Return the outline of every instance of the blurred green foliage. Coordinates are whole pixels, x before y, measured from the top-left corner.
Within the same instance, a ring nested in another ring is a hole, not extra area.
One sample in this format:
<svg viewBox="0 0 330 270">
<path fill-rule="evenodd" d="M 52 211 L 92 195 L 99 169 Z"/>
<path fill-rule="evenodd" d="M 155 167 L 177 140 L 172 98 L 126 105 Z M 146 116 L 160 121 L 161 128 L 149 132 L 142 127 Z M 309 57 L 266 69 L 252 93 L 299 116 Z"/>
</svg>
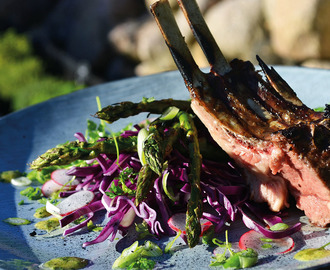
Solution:
<svg viewBox="0 0 330 270">
<path fill-rule="evenodd" d="M 77 85 L 71 81 L 66 81 L 46 73 L 42 60 L 34 55 L 32 46 L 26 36 L 16 33 L 14 30 L 10 29 L 0 35 L 0 99 L 9 101 L 11 106 L 11 110 L 14 111 L 46 100 L 50 98 L 69 93 L 74 91 L 83 87 L 82 85 Z"/>
</svg>

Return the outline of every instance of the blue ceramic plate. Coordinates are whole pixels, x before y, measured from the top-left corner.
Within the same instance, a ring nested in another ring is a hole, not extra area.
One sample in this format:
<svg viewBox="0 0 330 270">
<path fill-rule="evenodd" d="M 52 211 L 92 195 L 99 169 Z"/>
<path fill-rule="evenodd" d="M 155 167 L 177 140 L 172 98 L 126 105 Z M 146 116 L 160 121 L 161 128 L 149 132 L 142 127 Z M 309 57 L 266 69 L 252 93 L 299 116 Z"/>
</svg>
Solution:
<svg viewBox="0 0 330 270">
<path fill-rule="evenodd" d="M 138 77 L 105 84 L 78 91 L 74 93 L 56 98 L 0 118 L 0 171 L 9 170 L 27 170 L 29 163 L 39 155 L 58 144 L 70 140 L 74 140 L 73 134 L 78 131 L 84 132 L 86 128 L 86 119 L 93 119 L 92 115 L 97 111 L 96 96 L 100 97 L 103 106 L 126 100 L 138 102 L 144 97 L 188 99 L 188 93 L 179 72 L 170 72 L 144 77 Z M 82 243 L 94 239 L 98 233 L 79 233 L 64 238 L 60 236 L 41 240 L 29 235 L 34 229 L 34 224 L 17 227 L 9 225 L 0 221 L 0 262 L 18 259 L 34 262 L 38 264 L 58 256 L 77 256 L 92 260 L 93 264 L 87 269 L 110 269 L 114 260 L 120 255 L 120 251 L 135 239 L 129 237 L 117 240 L 112 243 L 108 241 L 82 249 Z M 300 98 L 309 106 L 313 108 L 321 106 L 330 101 L 330 71 L 291 67 L 275 67 L 278 71 L 297 93 Z M 295 234 L 296 248 L 294 252 L 286 255 L 272 256 L 262 259 L 254 269 L 304 269 L 325 268 L 330 266 L 330 258 L 304 263 L 299 262 L 293 259 L 293 255 L 300 249 L 310 247 L 318 247 L 330 241 L 330 230 L 311 227 L 306 222 L 301 233 Z M 157 264 L 157 269 L 207 269 L 213 252 L 202 244 L 192 249 L 182 248 L 171 256 L 164 256 Z M 27 218 L 36 221 L 32 216 L 37 205 L 26 201 L 25 205 L 17 206 L 22 199 L 18 192 L 22 189 L 13 187 L 9 184 L 0 183 L 1 196 L 0 205 L 0 220 L 11 217 L 18 217 Z M 247 230 L 244 225 L 237 223 L 230 232 L 231 242 L 238 241 L 240 235 Z M 112 125 L 112 130 L 116 131 L 130 123 L 137 122 L 145 116 L 139 116 L 121 120 Z M 290 218 L 298 220 L 302 214 L 294 209 Z M 162 239 L 160 245 L 166 243 L 169 239 Z"/>
</svg>

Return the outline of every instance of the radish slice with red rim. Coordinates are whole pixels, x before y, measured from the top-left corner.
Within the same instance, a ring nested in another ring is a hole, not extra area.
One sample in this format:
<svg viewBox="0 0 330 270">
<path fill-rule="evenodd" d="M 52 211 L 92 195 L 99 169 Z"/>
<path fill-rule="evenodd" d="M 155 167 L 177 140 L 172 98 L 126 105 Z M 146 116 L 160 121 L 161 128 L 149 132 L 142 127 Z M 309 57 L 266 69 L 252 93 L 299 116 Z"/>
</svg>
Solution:
<svg viewBox="0 0 330 270">
<path fill-rule="evenodd" d="M 60 190 L 60 189 L 64 187 L 58 184 L 52 180 L 48 180 L 42 185 L 41 190 L 42 194 L 46 197 L 52 196 L 50 195 L 55 192 Z"/>
<path fill-rule="evenodd" d="M 92 191 L 84 190 L 75 193 L 66 198 L 57 205 L 56 206 L 50 203 L 49 202 L 48 207 L 48 209 L 46 204 L 46 210 L 52 214 L 56 215 L 65 216 L 89 204 L 93 201 L 95 195 Z"/>
<path fill-rule="evenodd" d="M 244 249 L 251 248 L 260 253 L 260 255 L 278 255 L 287 253 L 293 250 L 295 245 L 294 240 L 290 237 L 286 237 L 279 239 L 273 239 L 267 238 L 261 234 L 253 230 L 250 230 L 242 235 L 239 241 L 239 248 Z"/>
<path fill-rule="evenodd" d="M 173 230 L 177 232 L 181 231 L 181 233 L 185 235 L 186 233 L 185 229 L 186 221 L 186 214 L 184 213 L 177 213 L 175 214 L 169 218 L 168 223 L 169 227 Z M 200 219 L 201 227 L 201 231 L 202 229 L 201 236 L 202 236 L 205 231 L 210 228 L 213 224 L 209 220 L 202 218 Z"/>
<path fill-rule="evenodd" d="M 54 206 L 54 204 L 47 200 L 46 205 L 46 211 L 51 214 L 55 216 L 56 217 L 61 218 L 60 214 L 59 216 L 60 210 L 55 204 Z"/>
<path fill-rule="evenodd" d="M 79 183 L 79 181 L 75 179 L 73 179 L 73 176 L 67 174 L 67 169 L 57 169 L 51 173 L 51 179 L 59 185 L 63 186 L 66 185 L 73 186 L 77 186 Z M 73 182 L 70 182 L 71 181 Z"/>
<path fill-rule="evenodd" d="M 41 190 L 42 194 L 46 197 L 50 197 L 52 194 L 52 193 L 56 192 L 60 190 L 65 191 L 67 191 L 75 189 L 76 186 L 68 185 L 67 186 L 61 185 L 54 181 L 54 180 L 51 179 L 47 181 L 42 185 Z"/>
</svg>

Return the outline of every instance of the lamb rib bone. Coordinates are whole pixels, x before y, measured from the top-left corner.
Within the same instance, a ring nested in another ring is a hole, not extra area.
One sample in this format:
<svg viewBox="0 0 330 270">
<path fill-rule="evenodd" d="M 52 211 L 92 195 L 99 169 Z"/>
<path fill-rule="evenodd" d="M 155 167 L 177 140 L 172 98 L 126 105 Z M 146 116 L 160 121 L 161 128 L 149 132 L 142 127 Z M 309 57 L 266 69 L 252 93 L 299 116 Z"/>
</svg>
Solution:
<svg viewBox="0 0 330 270">
<path fill-rule="evenodd" d="M 199 69 L 190 52 L 179 29 L 167 0 L 161 0 L 151 5 L 151 10 L 175 62 L 183 77 L 192 99 L 191 107 L 195 113 L 205 125 L 216 142 L 242 167 L 250 187 L 253 200 L 267 202 L 273 211 L 278 211 L 288 206 L 288 190 L 295 197 L 298 208 L 302 209 L 312 222 L 318 225 L 324 226 L 330 223 L 330 126 L 329 113 L 322 113 L 316 112 L 303 104 L 290 87 L 273 68 L 269 68 L 257 55 L 257 58 L 265 76 L 255 70 L 252 63 L 234 59 L 229 65 L 222 54 L 210 32 L 199 10 L 195 0 L 178 0 L 180 6 L 184 13 L 196 39 L 202 48 L 211 67 L 210 73 L 204 73 Z"/>
</svg>

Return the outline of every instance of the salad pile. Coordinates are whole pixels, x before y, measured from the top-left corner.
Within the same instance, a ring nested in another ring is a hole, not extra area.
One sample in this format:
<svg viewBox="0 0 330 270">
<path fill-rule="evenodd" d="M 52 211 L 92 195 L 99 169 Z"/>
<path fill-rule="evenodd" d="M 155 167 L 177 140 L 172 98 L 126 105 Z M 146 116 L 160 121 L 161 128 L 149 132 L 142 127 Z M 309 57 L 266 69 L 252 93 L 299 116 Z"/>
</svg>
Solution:
<svg viewBox="0 0 330 270">
<path fill-rule="evenodd" d="M 151 234 L 158 238 L 176 235 L 181 238 L 192 248 L 198 244 L 202 236 L 212 234 L 216 235 L 227 230 L 231 223 L 241 219 L 246 227 L 270 239 L 278 239 L 286 237 L 300 230 L 300 223 L 285 227 L 279 213 L 272 213 L 266 205 L 256 203 L 250 200 L 249 189 L 239 169 L 212 139 L 207 130 L 190 109 L 189 101 L 143 99 L 140 103 L 125 102 L 101 109 L 95 116 L 101 119 L 99 126 L 90 120 L 86 134 L 78 133 L 74 134 L 77 140 L 59 145 L 40 156 L 31 163 L 32 172 L 28 176 L 44 181 L 40 192 L 49 199 L 46 204 L 47 212 L 59 218 L 60 226 L 65 228 L 63 235 L 69 235 L 87 227 L 100 213 L 109 219 L 96 238 L 91 241 L 82 243 L 84 247 L 108 240 L 113 241 L 119 233 L 123 235 L 127 233 L 129 228 L 138 224 L 147 228 L 147 235 Z M 107 122 L 111 123 L 119 119 L 140 113 L 147 112 L 159 115 L 144 122 L 126 128 L 117 134 L 112 133 Z M 146 251 L 136 244 L 130 249 L 138 249 L 141 254 Z M 149 243 L 153 251 L 158 250 Z M 247 245 L 242 245 L 244 249 L 249 249 Z M 249 250 L 249 254 L 256 254 Z"/>
</svg>

